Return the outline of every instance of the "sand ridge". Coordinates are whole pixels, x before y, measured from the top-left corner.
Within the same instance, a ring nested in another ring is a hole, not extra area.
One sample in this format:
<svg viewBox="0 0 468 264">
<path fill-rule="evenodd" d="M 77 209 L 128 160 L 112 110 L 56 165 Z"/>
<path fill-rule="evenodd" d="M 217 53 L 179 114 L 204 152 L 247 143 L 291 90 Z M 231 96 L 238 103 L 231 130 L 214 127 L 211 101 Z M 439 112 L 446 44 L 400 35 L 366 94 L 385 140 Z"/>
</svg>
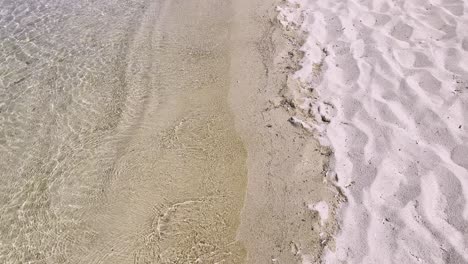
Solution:
<svg viewBox="0 0 468 264">
<path fill-rule="evenodd" d="M 323 144 L 332 146 L 334 153 L 333 168 L 329 176 L 343 191 L 347 198 L 340 215 L 341 229 L 336 238 L 336 249 L 330 248 L 325 257 L 327 263 L 466 263 L 468 259 L 468 176 L 468 120 L 465 114 L 468 110 L 468 66 L 466 62 L 468 30 L 467 2 L 463 1 L 312 1 L 291 0 L 280 8 L 284 26 L 297 29 L 304 37 L 302 68 L 294 76 L 303 84 L 297 90 L 298 101 L 302 102 L 301 107 L 310 114 L 308 119 L 300 120 L 318 136 Z"/>
</svg>

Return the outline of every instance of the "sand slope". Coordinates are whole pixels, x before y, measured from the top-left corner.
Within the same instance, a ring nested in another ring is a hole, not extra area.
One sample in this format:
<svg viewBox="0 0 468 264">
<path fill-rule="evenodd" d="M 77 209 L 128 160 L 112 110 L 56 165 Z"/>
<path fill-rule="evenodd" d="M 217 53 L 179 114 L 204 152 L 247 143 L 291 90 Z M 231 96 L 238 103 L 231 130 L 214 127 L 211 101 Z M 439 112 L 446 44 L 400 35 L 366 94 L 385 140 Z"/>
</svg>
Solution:
<svg viewBox="0 0 468 264">
<path fill-rule="evenodd" d="M 296 29 L 305 33 L 303 68 L 294 76 L 302 82 L 309 95 L 302 98 L 302 108 L 311 113 L 310 127 L 320 136 L 324 144 L 330 144 L 334 150 L 334 171 L 330 173 L 349 201 L 343 205 L 341 216 L 341 229 L 336 238 L 336 249 L 330 249 L 325 255 L 326 263 L 468 263 L 468 130 L 468 27 L 467 2 L 454 0 L 428 1 L 401 1 L 379 0 L 351 1 L 306 1 L 290 0 L 288 4 L 280 7 L 280 16 L 286 27 Z"/>
</svg>

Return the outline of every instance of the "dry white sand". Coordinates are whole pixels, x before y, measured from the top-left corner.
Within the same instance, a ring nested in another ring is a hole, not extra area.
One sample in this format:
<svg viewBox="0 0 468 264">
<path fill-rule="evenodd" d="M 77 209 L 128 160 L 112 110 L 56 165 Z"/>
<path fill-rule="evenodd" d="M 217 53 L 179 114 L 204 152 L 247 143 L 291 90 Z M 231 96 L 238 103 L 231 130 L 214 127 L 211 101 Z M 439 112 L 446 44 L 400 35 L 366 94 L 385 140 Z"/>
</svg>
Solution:
<svg viewBox="0 0 468 264">
<path fill-rule="evenodd" d="M 301 97 L 303 110 L 311 112 L 310 120 L 298 120 L 317 133 L 323 144 L 328 144 L 334 149 L 334 170 L 330 172 L 330 178 L 342 189 L 348 200 L 343 205 L 340 216 L 341 228 L 336 237 L 336 248 L 330 248 L 324 256 L 326 263 L 468 263 L 468 116 L 468 5 L 468 1 L 454 0 L 427 1 L 373 0 L 357 1 L 349 0 L 323 1 L 289 0 L 288 4 L 278 7 L 285 27 L 299 30 L 305 35 L 303 66 L 294 76 L 302 83 L 296 94 Z"/>
</svg>

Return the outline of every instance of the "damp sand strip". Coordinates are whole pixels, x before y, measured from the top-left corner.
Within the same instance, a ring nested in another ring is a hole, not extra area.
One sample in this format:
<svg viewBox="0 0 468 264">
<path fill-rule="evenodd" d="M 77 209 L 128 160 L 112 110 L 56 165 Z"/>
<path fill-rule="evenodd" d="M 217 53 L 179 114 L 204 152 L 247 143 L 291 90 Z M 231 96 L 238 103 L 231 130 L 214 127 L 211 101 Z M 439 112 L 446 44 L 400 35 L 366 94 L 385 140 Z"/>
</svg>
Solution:
<svg viewBox="0 0 468 264">
<path fill-rule="evenodd" d="M 236 121 L 236 127 L 247 149 L 247 168 L 248 180 L 245 200 L 238 232 L 238 237 L 248 251 L 245 263 L 259 264 L 268 263 L 320 263 L 320 258 L 325 246 L 334 244 L 331 236 L 336 228 L 335 216 L 337 202 L 341 197 L 325 176 L 329 166 L 329 150 L 320 146 L 312 133 L 299 123 L 295 123 L 287 120 L 304 120 L 312 118 L 297 107 L 307 102 L 294 100 L 295 90 L 290 77 L 299 67 L 298 63 L 303 55 L 300 49 L 301 38 L 291 30 L 285 30 L 277 18 L 278 14 L 276 7 L 282 1 L 248 0 L 235 1 L 235 22 L 232 33 L 231 80 L 230 101 Z"/>
</svg>

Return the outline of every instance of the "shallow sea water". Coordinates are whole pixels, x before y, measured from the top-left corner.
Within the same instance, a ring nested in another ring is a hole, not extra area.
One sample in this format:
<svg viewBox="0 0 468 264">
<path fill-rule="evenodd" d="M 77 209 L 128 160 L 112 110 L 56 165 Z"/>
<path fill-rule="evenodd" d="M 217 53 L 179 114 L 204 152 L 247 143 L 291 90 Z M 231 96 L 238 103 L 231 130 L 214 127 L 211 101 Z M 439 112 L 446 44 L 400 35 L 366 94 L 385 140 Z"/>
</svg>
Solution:
<svg viewBox="0 0 468 264">
<path fill-rule="evenodd" d="M 1 173 L 0 182 L 0 242 L 0 262 L 25 262 L 46 259 L 51 262 L 59 261 L 65 257 L 69 237 L 83 236 L 76 239 L 86 239 L 87 234 L 73 234 L 79 230 L 78 215 L 81 209 L 95 199 L 99 199 L 99 191 L 105 184 L 107 170 L 111 170 L 114 154 L 112 149 L 103 147 L 112 135 L 121 118 L 127 95 L 125 80 L 125 54 L 130 45 L 132 27 L 136 24 L 145 7 L 143 1 L 115 1 L 110 5 L 104 1 L 0 1 L 0 169 Z"/>
<path fill-rule="evenodd" d="M 226 101 L 229 61 L 227 50 L 229 3 L 211 0 L 197 1 L 93 1 L 89 0 L 71 1 L 10 1 L 0 0 L 0 263 L 187 263 L 197 261 L 217 261 L 238 262 L 243 256 L 243 249 L 234 239 L 245 186 L 245 151 L 234 130 Z"/>
</svg>

